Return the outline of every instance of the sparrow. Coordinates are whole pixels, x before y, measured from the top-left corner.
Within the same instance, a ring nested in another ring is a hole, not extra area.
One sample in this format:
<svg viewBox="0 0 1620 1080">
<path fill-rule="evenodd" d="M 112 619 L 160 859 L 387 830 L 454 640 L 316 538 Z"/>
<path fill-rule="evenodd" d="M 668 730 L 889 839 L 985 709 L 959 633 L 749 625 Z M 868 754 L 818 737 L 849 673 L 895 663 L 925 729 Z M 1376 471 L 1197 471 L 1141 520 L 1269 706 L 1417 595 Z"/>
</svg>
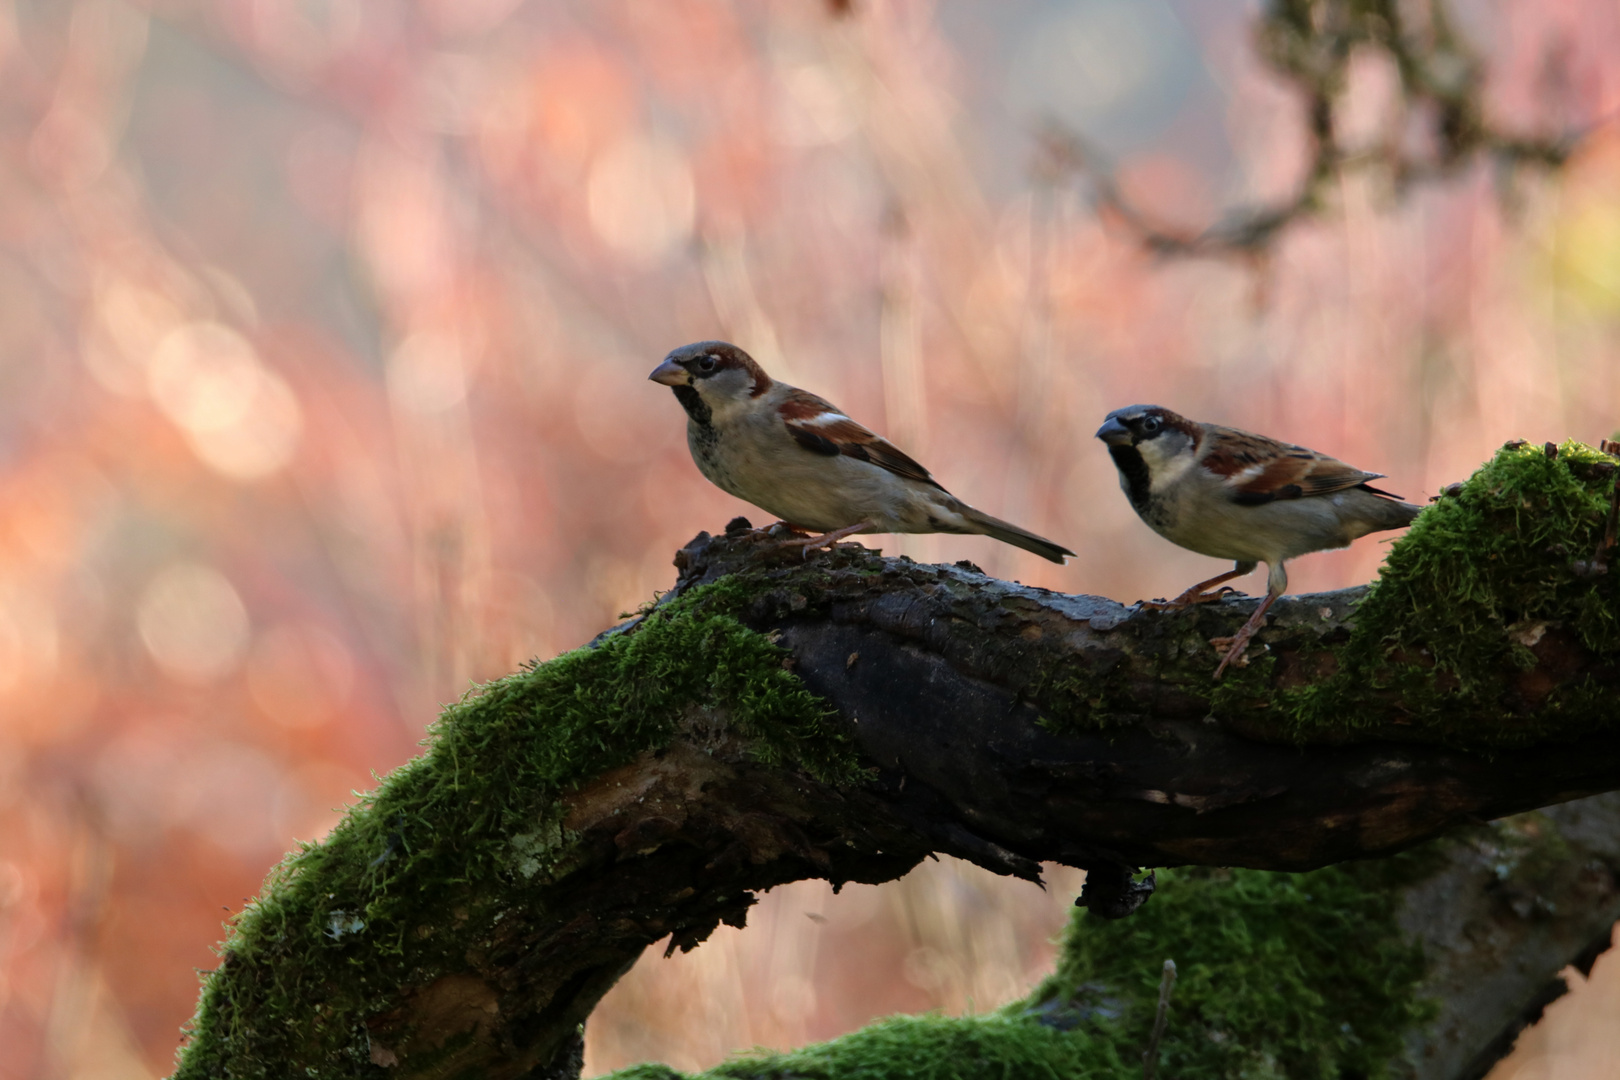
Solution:
<svg viewBox="0 0 1620 1080">
<path fill-rule="evenodd" d="M 1271 605 L 1287 590 L 1287 560 L 1315 551 L 1344 547 L 1367 533 L 1405 527 L 1421 509 L 1367 483 L 1386 474 L 1364 472 L 1319 452 L 1237 429 L 1192 421 L 1160 406 L 1138 405 L 1112 411 L 1095 436 L 1107 444 L 1125 494 L 1143 521 L 1167 540 L 1201 554 L 1235 561 L 1235 569 L 1193 585 L 1174 600 L 1153 607 L 1180 608 L 1221 598 L 1232 589 L 1209 590 L 1264 563 L 1269 569 L 1266 598 L 1234 637 L 1213 642 L 1227 647 L 1214 676 L 1218 680 L 1228 665 L 1240 658 Z"/>
<path fill-rule="evenodd" d="M 951 495 L 917 462 L 815 394 L 772 379 L 744 350 L 726 342 L 705 341 L 674 349 L 648 377 L 671 388 L 687 414 L 688 445 L 699 470 L 716 486 L 771 513 L 798 531 L 822 534 L 785 543 L 802 545 L 805 553 L 858 533 L 950 533 L 987 535 L 1061 564 L 1071 550 L 977 510 Z"/>
</svg>

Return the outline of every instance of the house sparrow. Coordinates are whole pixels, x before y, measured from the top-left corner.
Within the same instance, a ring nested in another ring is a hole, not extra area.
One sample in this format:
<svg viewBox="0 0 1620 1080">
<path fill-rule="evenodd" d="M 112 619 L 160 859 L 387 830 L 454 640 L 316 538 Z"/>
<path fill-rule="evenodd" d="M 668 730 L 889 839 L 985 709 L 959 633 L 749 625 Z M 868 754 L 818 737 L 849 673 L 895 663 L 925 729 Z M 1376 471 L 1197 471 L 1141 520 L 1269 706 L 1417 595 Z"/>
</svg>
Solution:
<svg viewBox="0 0 1620 1080">
<path fill-rule="evenodd" d="M 688 415 L 688 441 L 693 458 L 704 475 L 718 487 L 777 516 L 800 531 L 819 531 L 822 535 L 786 542 L 803 546 L 806 552 L 858 533 L 958 533 L 987 535 L 1061 564 L 1068 549 L 972 508 L 945 491 L 921 465 L 817 396 L 772 379 L 740 347 L 711 340 L 677 348 L 649 375 L 650 380 L 670 386 Z"/>
<path fill-rule="evenodd" d="M 1407 526 L 1421 509 L 1366 483 L 1385 474 L 1364 472 L 1318 452 L 1236 429 L 1192 421 L 1159 406 L 1139 405 L 1112 411 L 1095 436 L 1105 442 L 1119 472 L 1121 486 L 1140 518 L 1163 537 L 1200 554 L 1236 560 L 1235 569 L 1196 584 L 1162 607 L 1175 608 L 1215 600 L 1231 590 L 1206 591 L 1265 562 L 1269 569 L 1267 597 L 1229 643 L 1214 677 L 1219 678 L 1229 664 L 1241 656 L 1272 603 L 1287 590 L 1286 560 L 1314 551 L 1344 547 L 1367 533 Z"/>
</svg>

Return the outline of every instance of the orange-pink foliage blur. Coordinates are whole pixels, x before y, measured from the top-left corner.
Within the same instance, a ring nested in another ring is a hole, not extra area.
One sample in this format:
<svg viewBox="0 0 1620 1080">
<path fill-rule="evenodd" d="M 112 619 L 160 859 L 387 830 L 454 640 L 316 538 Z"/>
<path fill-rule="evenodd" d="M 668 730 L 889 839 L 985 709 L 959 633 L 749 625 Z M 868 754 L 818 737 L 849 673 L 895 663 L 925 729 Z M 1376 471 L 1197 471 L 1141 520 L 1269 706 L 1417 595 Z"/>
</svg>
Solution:
<svg viewBox="0 0 1620 1080">
<path fill-rule="evenodd" d="M 1396 199 L 1376 167 L 1346 176 L 1324 214 L 1289 229 L 1266 266 L 1156 259 L 1094 213 L 1076 181 L 1043 179 L 1030 165 L 1045 106 L 1112 138 L 1125 191 L 1160 219 L 1198 227 L 1232 206 L 1287 195 L 1302 163 L 1298 102 L 1253 59 L 1249 10 L 1212 1 L 858 0 L 847 18 L 820 0 L 0 0 L 0 1078 L 143 1078 L 165 1073 L 223 924 L 294 840 L 320 838 L 354 791 L 409 757 L 438 704 L 525 661 L 574 646 L 670 584 L 675 547 L 749 509 L 703 482 L 687 456 L 679 408 L 644 376 L 671 346 L 721 336 L 891 436 L 967 500 L 1081 551 L 1065 569 L 978 537 L 878 538 L 891 553 L 977 562 L 995 575 L 1128 599 L 1174 592 L 1214 567 L 1153 537 L 1132 517 L 1093 431 L 1108 409 L 1141 400 L 1307 443 L 1391 476 L 1388 486 L 1416 501 L 1464 475 L 1506 438 L 1609 437 L 1620 422 L 1620 126 L 1620 10 L 1607 0 L 1459 0 L 1463 27 L 1489 61 L 1491 118 L 1510 131 L 1592 130 L 1565 171 L 1500 193 L 1485 165 Z M 987 1009 L 1019 995 L 1045 968 L 1078 878 L 1055 867 L 1049 893 L 945 863 L 881 889 L 801 883 L 765 898 L 746 932 L 724 931 L 689 957 L 645 959 L 590 1022 L 591 1071 L 650 1057 L 701 1067 L 737 1048 L 823 1039 L 890 1010 Z M 1607 959 L 1503 1069 L 1519 1079 L 1616 1076 L 1620 963 Z M 1297 590 L 1345 586 L 1373 576 L 1383 548 L 1373 540 L 1292 567 Z M 1390 122 L 1388 74 L 1370 57 L 1349 91 L 1373 138 Z M 1072 69 L 1051 66 L 1051 42 L 1075 46 Z"/>
</svg>

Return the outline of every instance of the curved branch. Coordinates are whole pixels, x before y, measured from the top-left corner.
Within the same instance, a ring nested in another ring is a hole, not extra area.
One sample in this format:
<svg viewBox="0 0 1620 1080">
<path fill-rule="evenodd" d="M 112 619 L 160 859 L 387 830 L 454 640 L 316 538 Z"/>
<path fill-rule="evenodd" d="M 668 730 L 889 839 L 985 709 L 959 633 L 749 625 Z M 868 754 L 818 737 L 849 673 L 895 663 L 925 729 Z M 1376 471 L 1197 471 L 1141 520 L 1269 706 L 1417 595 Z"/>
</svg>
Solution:
<svg viewBox="0 0 1620 1080">
<path fill-rule="evenodd" d="M 1187 864 L 1296 870 L 1399 850 L 1457 824 L 1620 787 L 1620 731 L 1611 714 L 1620 668 L 1620 578 L 1601 569 L 1616 468 L 1590 448 L 1514 445 L 1425 514 L 1394 550 L 1376 592 L 1353 590 L 1280 601 L 1257 660 L 1217 685 L 1210 638 L 1233 632 L 1253 600 L 1159 613 L 992 580 L 968 565 L 923 566 L 849 545 L 807 560 L 741 525 L 726 537 L 701 536 L 678 555 L 679 585 L 653 609 L 581 650 L 493 684 L 447 711 L 425 756 L 396 772 L 321 845 L 292 856 L 242 918 L 206 986 L 178 1076 L 518 1076 L 566 1073 L 578 1051 L 578 1024 L 649 943 L 691 949 L 723 921 L 740 926 L 757 890 L 804 877 L 880 883 L 938 850 L 1033 880 L 1044 859 L 1088 868 L 1086 902 L 1096 914 L 1125 915 L 1147 895 L 1131 867 Z"/>
</svg>

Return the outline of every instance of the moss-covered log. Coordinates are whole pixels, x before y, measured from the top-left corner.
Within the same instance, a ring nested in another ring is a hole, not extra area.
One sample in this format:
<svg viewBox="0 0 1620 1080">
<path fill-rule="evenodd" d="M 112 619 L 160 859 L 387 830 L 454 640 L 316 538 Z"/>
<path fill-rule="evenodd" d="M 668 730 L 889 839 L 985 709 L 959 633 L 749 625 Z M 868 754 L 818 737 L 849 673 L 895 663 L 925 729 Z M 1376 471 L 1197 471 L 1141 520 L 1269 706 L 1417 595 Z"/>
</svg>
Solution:
<svg viewBox="0 0 1620 1080">
<path fill-rule="evenodd" d="M 1610 793 L 1464 830 L 1391 859 L 1354 862 L 1303 874 L 1195 868 L 1167 872 L 1154 901 L 1128 920 L 1107 922 L 1082 909 L 1070 923 L 1057 970 L 1025 999 L 983 1016 L 892 1018 L 829 1043 L 733 1060 L 700 1075 L 703 1080 L 779 1080 L 811 1078 L 974 1080 L 979 1077 L 1086 1077 L 1090 1080 L 1138 1080 L 1157 1005 L 1162 963 L 1172 959 L 1179 968 L 1159 1057 L 1160 1075 L 1181 1080 L 1344 1080 L 1347 1076 L 1404 1080 L 1479 1080 L 1566 985 L 1552 974 L 1570 962 L 1587 973 L 1620 914 L 1620 794 Z M 662 1065 L 642 1065 L 614 1074 L 612 1080 L 696 1080 Z"/>
<path fill-rule="evenodd" d="M 994 581 L 969 566 L 925 567 L 850 546 L 804 560 L 749 532 L 697 540 L 677 556 L 678 587 L 644 615 L 577 651 L 477 690 L 440 719 L 424 756 L 391 776 L 322 843 L 291 856 L 241 918 L 207 983 L 178 1076 L 567 1076 L 585 1014 L 649 943 L 690 949 L 722 921 L 740 924 L 756 890 L 807 876 L 874 882 L 896 877 L 934 850 L 1033 879 L 1040 859 L 1087 867 L 1091 911 L 1120 916 L 1145 896 L 1130 868 L 1192 864 L 1295 871 L 1400 850 L 1453 826 L 1620 787 L 1620 726 L 1613 717 L 1620 672 L 1620 573 L 1604 570 L 1614 532 L 1615 463 L 1592 449 L 1568 444 L 1559 453 L 1515 445 L 1429 509 L 1394 549 L 1376 587 L 1282 601 L 1253 661 L 1216 685 L 1211 637 L 1231 633 L 1252 608 L 1245 600 L 1161 613 Z"/>
</svg>

